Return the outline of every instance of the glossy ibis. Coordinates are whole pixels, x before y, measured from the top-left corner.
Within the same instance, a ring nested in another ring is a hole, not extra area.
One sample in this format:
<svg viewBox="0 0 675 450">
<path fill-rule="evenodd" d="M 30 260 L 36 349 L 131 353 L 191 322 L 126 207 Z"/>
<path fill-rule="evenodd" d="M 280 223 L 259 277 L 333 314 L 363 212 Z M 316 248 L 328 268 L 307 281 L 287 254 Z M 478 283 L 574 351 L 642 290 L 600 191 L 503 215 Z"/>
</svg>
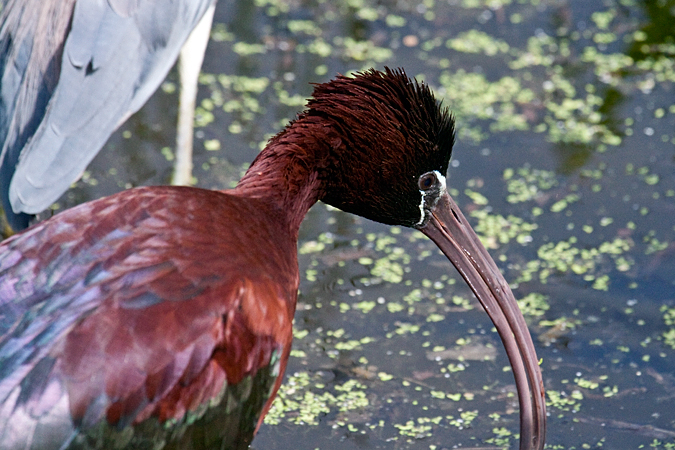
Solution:
<svg viewBox="0 0 675 450">
<path fill-rule="evenodd" d="M 192 130 L 198 76 L 209 35 L 216 0 L 7 0 L 0 16 L 0 194 L 9 224 L 15 230 L 26 229 L 31 215 L 39 213 L 54 203 L 83 172 L 117 127 L 142 106 L 161 83 L 181 51 L 179 70 L 181 85 L 174 184 L 189 184 L 191 176 Z"/>
<path fill-rule="evenodd" d="M 447 191 L 445 176 L 454 140 L 454 122 L 447 110 L 439 105 L 428 87 L 408 78 L 402 70 L 371 71 L 317 85 L 306 111 L 268 142 L 234 190 L 212 191 L 188 187 L 141 187 L 79 205 L 10 238 L 0 246 L 0 449 L 105 448 L 129 446 L 140 448 L 245 448 L 262 422 L 281 383 L 290 351 L 299 277 L 296 251 L 298 231 L 306 212 L 317 200 L 379 222 L 416 228 L 431 238 L 461 273 L 493 321 L 508 353 L 518 388 L 521 419 L 521 449 L 543 449 L 545 433 L 544 390 L 533 343 L 509 286 Z"/>
</svg>

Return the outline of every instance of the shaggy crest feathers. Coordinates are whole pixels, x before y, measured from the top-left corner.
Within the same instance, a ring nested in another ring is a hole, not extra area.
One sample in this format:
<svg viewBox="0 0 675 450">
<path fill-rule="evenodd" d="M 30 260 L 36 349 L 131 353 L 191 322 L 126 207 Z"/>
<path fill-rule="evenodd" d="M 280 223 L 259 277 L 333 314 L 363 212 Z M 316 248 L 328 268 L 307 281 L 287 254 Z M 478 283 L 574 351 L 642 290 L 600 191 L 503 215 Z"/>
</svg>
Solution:
<svg viewBox="0 0 675 450">
<path fill-rule="evenodd" d="M 373 127 L 370 134 L 375 131 L 374 127 L 384 125 L 377 119 L 389 119 L 396 128 L 410 136 L 424 139 L 448 151 L 445 160 L 449 160 L 454 138 L 454 122 L 447 108 L 441 106 L 427 85 L 408 78 L 403 69 L 391 69 L 385 66 L 385 73 L 373 69 L 357 74 L 354 78 L 340 75 L 328 83 L 316 84 L 312 97 L 307 103 L 308 111 L 302 115 L 323 114 L 353 127 L 365 124 Z M 343 130 L 348 134 L 357 134 L 352 129 Z"/>
<path fill-rule="evenodd" d="M 420 196 L 417 181 L 422 174 L 434 170 L 446 174 L 454 140 L 454 121 L 447 108 L 440 106 L 427 85 L 408 78 L 402 69 L 392 70 L 386 67 L 384 72 L 373 70 L 358 74 L 353 78 L 341 76 L 330 82 L 315 86 L 313 97 L 308 103 L 308 110 L 299 117 L 298 122 L 317 116 L 332 127 L 338 139 L 332 153 L 329 166 L 325 172 L 325 194 L 321 199 L 327 203 L 349 212 L 388 224 L 412 226 L 418 222 Z"/>
</svg>

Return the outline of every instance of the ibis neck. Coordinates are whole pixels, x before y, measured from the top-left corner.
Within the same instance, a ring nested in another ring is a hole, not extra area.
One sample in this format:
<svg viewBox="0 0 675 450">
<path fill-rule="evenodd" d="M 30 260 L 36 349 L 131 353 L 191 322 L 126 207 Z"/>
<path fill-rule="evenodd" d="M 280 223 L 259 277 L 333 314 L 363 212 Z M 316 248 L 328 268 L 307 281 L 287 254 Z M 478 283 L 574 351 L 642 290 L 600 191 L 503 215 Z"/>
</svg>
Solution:
<svg viewBox="0 0 675 450">
<path fill-rule="evenodd" d="M 329 139 L 326 139 L 326 131 L 317 123 L 302 120 L 295 122 L 272 139 L 265 148 L 256 158 L 232 193 L 269 202 L 271 206 L 280 210 L 287 219 L 291 231 L 296 234 L 303 219 L 310 207 L 318 201 L 322 195 L 323 185 L 320 178 L 319 169 L 326 166 L 323 162 L 329 153 Z"/>
</svg>

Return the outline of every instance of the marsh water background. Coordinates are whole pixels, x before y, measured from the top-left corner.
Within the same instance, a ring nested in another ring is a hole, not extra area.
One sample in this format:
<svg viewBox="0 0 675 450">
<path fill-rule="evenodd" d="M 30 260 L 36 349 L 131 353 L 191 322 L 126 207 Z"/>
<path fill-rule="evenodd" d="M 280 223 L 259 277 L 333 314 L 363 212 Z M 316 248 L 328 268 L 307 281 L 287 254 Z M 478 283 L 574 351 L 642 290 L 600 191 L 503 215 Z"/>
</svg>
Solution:
<svg viewBox="0 0 675 450">
<path fill-rule="evenodd" d="M 447 179 L 454 196 L 504 272 L 521 304 L 540 356 L 549 404 L 548 448 L 675 448 L 675 1 L 511 0 L 342 1 L 220 0 L 201 80 L 195 162 L 196 186 L 220 189 L 232 186 L 266 141 L 301 110 L 313 83 L 363 68 L 404 67 L 408 74 L 425 80 L 456 116 L 459 133 Z M 485 313 L 452 267 L 427 239 L 416 231 L 382 226 L 319 204 L 312 209 L 302 227 L 299 247 L 302 279 L 293 352 L 278 402 L 252 445 L 257 449 L 419 449 L 516 447 L 518 419 L 514 382 L 501 343 Z M 176 111 L 175 76 L 173 71 L 162 90 L 116 133 L 79 183 L 59 203 L 63 207 L 138 185 L 167 183 L 170 175 Z"/>
</svg>

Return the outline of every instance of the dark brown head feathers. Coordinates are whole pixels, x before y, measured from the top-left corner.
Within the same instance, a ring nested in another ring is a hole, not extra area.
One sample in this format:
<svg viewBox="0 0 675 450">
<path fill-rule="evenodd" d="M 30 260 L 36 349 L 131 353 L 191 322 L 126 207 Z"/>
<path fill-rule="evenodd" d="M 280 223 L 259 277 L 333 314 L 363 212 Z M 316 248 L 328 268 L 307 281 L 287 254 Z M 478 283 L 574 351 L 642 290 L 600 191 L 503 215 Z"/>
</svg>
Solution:
<svg viewBox="0 0 675 450">
<path fill-rule="evenodd" d="M 385 68 L 384 72 L 373 70 L 357 74 L 353 77 L 339 76 L 328 83 L 316 85 L 304 117 L 320 116 L 324 124 L 330 126 L 337 137 L 331 160 L 332 164 L 324 173 L 325 191 L 322 201 L 339 208 L 383 223 L 413 226 L 420 219 L 418 178 L 424 173 L 435 170 L 445 175 L 454 142 L 454 122 L 447 109 L 442 107 L 425 84 L 409 79 L 403 70 Z"/>
</svg>

